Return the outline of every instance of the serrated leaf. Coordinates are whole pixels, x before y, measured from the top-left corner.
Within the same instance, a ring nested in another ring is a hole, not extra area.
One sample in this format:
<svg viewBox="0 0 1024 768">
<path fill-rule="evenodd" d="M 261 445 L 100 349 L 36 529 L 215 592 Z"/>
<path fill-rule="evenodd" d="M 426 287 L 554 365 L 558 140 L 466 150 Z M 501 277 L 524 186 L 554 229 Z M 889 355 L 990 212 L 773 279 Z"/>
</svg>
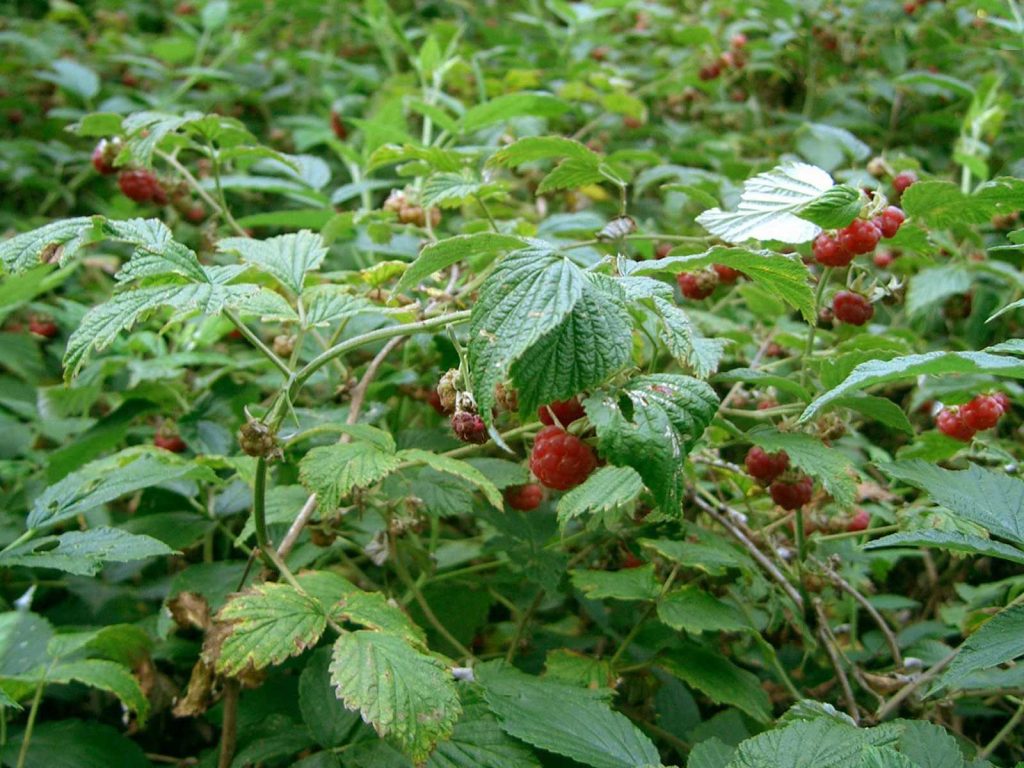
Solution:
<svg viewBox="0 0 1024 768">
<path fill-rule="evenodd" d="M 281 583 L 264 583 L 232 596 L 218 614 L 217 621 L 231 623 L 231 631 L 224 639 L 215 667 L 222 674 L 236 675 L 251 665 L 255 670 L 278 663 L 315 645 L 326 627 L 326 617 L 318 601 L 289 585 Z"/>
<path fill-rule="evenodd" d="M 513 118 L 525 116 L 552 117 L 561 115 L 571 107 L 564 101 L 548 93 L 517 92 L 496 97 L 466 110 L 460 121 L 462 131 L 469 133 L 490 125 L 505 122 Z"/>
<path fill-rule="evenodd" d="M 306 273 L 319 269 L 328 250 L 321 236 L 308 230 L 299 231 L 263 240 L 239 237 L 222 239 L 218 244 L 219 252 L 236 252 L 243 262 L 251 264 L 274 277 L 295 295 L 301 294 Z"/>
<path fill-rule="evenodd" d="M 851 768 L 857 765 L 863 749 L 871 743 L 866 730 L 824 719 L 805 722 L 797 722 L 782 728 L 768 731 L 741 743 L 727 768 L 778 768 L 783 765 L 789 768 Z"/>
<path fill-rule="evenodd" d="M 331 685 L 329 668 L 331 652 L 329 648 L 321 648 L 313 652 L 299 678 L 298 695 L 298 705 L 304 722 L 316 742 L 321 746 L 326 748 L 337 747 L 344 743 L 351 730 L 359 720 L 359 714 L 345 708 L 337 698 Z"/>
<path fill-rule="evenodd" d="M 832 187 L 835 183 L 826 171 L 804 163 L 787 163 L 745 181 L 737 211 L 729 212 L 716 208 L 706 211 L 695 220 L 713 234 L 728 242 L 739 243 L 750 240 L 776 240 L 789 243 L 800 243 L 810 241 L 821 231 L 820 227 L 797 216 L 798 211 Z"/>
<path fill-rule="evenodd" d="M 149 708 L 149 703 L 138 682 L 127 667 L 115 662 L 101 659 L 84 659 L 80 660 L 61 662 L 49 668 L 46 674 L 47 681 L 54 683 L 68 683 L 75 682 L 113 694 L 123 703 L 126 708 L 137 715 L 140 726 L 145 724 Z"/>
<path fill-rule="evenodd" d="M 910 760 L 913 765 L 919 768 L 964 768 L 964 758 L 956 738 L 939 725 L 925 721 L 909 721 L 903 724 L 898 745 L 899 751 Z"/>
<path fill-rule="evenodd" d="M 8 272 L 18 274 L 40 265 L 42 256 L 61 246 L 63 250 L 61 256 L 62 263 L 70 260 L 83 244 L 81 236 L 92 228 L 94 221 L 91 217 L 78 217 L 53 222 L 37 229 L 26 232 L 0 242 L 0 262 Z"/>
<path fill-rule="evenodd" d="M 351 443 L 317 447 L 310 450 L 300 462 L 299 471 L 300 480 L 306 488 L 318 496 L 318 509 L 329 514 L 338 506 L 342 497 L 356 487 L 365 488 L 373 485 L 398 468 L 402 461 L 393 450 L 386 450 L 372 443 L 360 441 Z"/>
<path fill-rule="evenodd" d="M 676 541 L 664 539 L 641 539 L 639 543 L 643 546 L 651 549 L 664 558 L 689 568 L 702 570 L 712 576 L 722 575 L 730 568 L 749 570 L 754 566 L 753 562 L 726 540 L 715 535 L 697 530 L 695 534 L 696 541 Z"/>
<path fill-rule="evenodd" d="M 37 723 L 26 751 L 25 768 L 120 768 L 153 768 L 141 747 L 114 728 L 94 720 L 86 721 L 68 719 Z M 16 766 L 21 739 L 9 739 L 2 749 L 2 759 L 5 764 Z"/>
<path fill-rule="evenodd" d="M 862 753 L 860 762 L 856 768 L 920 768 L 917 764 L 891 747 L 876 747 L 872 746 L 866 748 Z"/>
<path fill-rule="evenodd" d="M 587 514 L 595 514 L 616 509 L 631 503 L 643 492 L 643 484 L 639 474 L 631 467 L 605 466 L 591 474 L 584 483 L 564 494 L 558 502 L 557 512 L 559 522 L 563 527 L 568 521 Z"/>
<path fill-rule="evenodd" d="M 672 651 L 669 655 L 659 658 L 658 664 L 671 674 L 717 703 L 736 707 L 759 722 L 767 722 L 771 715 L 770 701 L 755 675 L 737 666 L 720 654 L 694 643 L 683 641 L 683 647 Z M 778 765 L 789 765 L 784 762 Z"/>
<path fill-rule="evenodd" d="M 372 171 L 384 166 L 399 163 L 417 161 L 424 163 L 433 170 L 443 172 L 458 172 L 470 157 L 465 157 L 455 150 L 444 149 L 437 147 L 418 147 L 411 145 L 384 144 L 373 151 L 368 162 L 367 172 Z"/>
<path fill-rule="evenodd" d="M 922 270 L 914 275 L 909 282 L 905 306 L 909 315 L 916 316 L 927 310 L 936 310 L 941 309 L 943 302 L 954 295 L 960 295 L 968 292 L 973 282 L 971 273 L 962 266 L 950 264 Z"/>
<path fill-rule="evenodd" d="M 468 258 L 495 255 L 502 252 L 520 249 L 529 244 L 520 237 L 487 232 L 468 235 L 461 235 L 441 240 L 422 249 L 417 258 L 405 272 L 394 289 L 395 294 L 405 292 L 415 287 L 419 282 L 433 274 Z"/>
<path fill-rule="evenodd" d="M 751 631 L 750 626 L 738 609 L 694 585 L 688 585 L 665 594 L 658 602 L 657 615 L 662 622 L 676 630 L 684 630 L 691 634 L 698 634 L 705 631 L 716 632 L 730 632 Z"/>
<path fill-rule="evenodd" d="M 567 158 L 543 178 L 537 189 L 537 194 L 545 194 L 549 192 L 567 189 L 575 189 L 606 180 L 599 163 L 595 163 L 588 159 Z"/>
<path fill-rule="evenodd" d="M 529 471 L 525 466 L 508 460 L 490 457 L 468 458 L 467 463 L 474 467 L 479 471 L 500 490 L 528 483 L 530 478 Z"/>
<path fill-rule="evenodd" d="M 864 545 L 864 549 L 875 549 L 891 547 L 923 547 L 936 548 L 966 554 L 993 557 L 1024 565 L 1024 550 L 996 541 L 956 531 L 930 530 L 926 529 L 895 533 L 874 540 Z"/>
<path fill-rule="evenodd" d="M 972 673 L 1011 661 L 1024 655 L 1024 605 L 1015 605 L 1002 611 L 986 622 L 963 643 L 953 661 L 936 682 L 932 689 L 933 693 L 944 688 L 954 689 Z"/>
<path fill-rule="evenodd" d="M 868 418 L 912 436 L 916 431 L 902 408 L 890 400 L 880 397 L 859 394 L 834 400 L 831 405 L 838 408 L 845 408 L 855 411 Z"/>
<path fill-rule="evenodd" d="M 318 285 L 303 291 L 303 301 L 306 306 L 305 323 L 306 328 L 329 326 L 363 313 L 375 312 L 379 309 L 366 299 L 352 294 L 348 287 L 336 285 Z"/>
<path fill-rule="evenodd" d="M 462 686 L 463 713 L 453 731 L 451 738 L 440 743 L 427 761 L 426 768 L 541 768 L 538 760 L 525 745 L 507 735 L 501 727 L 497 719 L 490 711 L 475 687 Z"/>
<path fill-rule="evenodd" d="M 461 712 L 461 706 L 450 673 L 438 659 L 415 650 L 399 637 L 378 632 L 361 630 L 341 635 L 334 645 L 330 670 L 338 696 L 348 708 L 359 710 L 364 720 L 373 726 L 379 735 L 393 737 L 414 761 L 424 761 L 438 742 L 450 737 Z"/>
<path fill-rule="evenodd" d="M 665 299 L 655 297 L 652 301 L 658 316 L 662 319 L 661 337 L 672 355 L 680 362 L 690 368 L 696 377 L 704 379 L 716 372 L 728 341 L 723 339 L 707 339 L 692 322 L 686 312 Z"/>
<path fill-rule="evenodd" d="M 517 167 L 523 164 L 548 159 L 568 157 L 596 167 L 602 157 L 579 141 L 559 136 L 523 137 L 495 153 L 488 161 L 488 165 Z"/>
<path fill-rule="evenodd" d="M 859 215 L 865 201 L 863 194 L 859 189 L 845 184 L 839 184 L 827 190 L 819 196 L 805 204 L 798 210 L 797 214 L 800 218 L 811 222 L 824 229 L 834 229 L 844 227 L 852 222 Z"/>
<path fill-rule="evenodd" d="M 838 504 L 847 507 L 852 506 L 856 500 L 856 469 L 848 457 L 836 449 L 823 445 L 819 438 L 800 433 L 784 433 L 768 427 L 758 427 L 748 433 L 748 439 L 768 452 L 786 451 L 790 458 L 790 464 L 819 481 Z"/>
<path fill-rule="evenodd" d="M 727 744 L 715 736 L 695 744 L 688 757 L 686 768 L 726 768 L 735 751 L 735 747 Z"/>
<path fill-rule="evenodd" d="M 478 488 L 492 506 L 499 510 L 503 508 L 503 500 L 500 491 L 481 472 L 471 465 L 463 461 L 431 452 L 418 449 L 407 449 L 399 452 L 398 457 L 404 461 L 411 461 L 424 464 L 439 472 L 456 476 L 470 483 Z"/>
<path fill-rule="evenodd" d="M 414 646 L 425 647 L 426 639 L 422 629 L 413 623 L 399 605 L 379 592 L 367 592 L 360 590 L 352 590 L 344 594 L 331 610 L 332 617 L 397 636 Z"/>
<path fill-rule="evenodd" d="M 572 584 L 588 598 L 596 600 L 611 599 L 631 601 L 638 600 L 652 600 L 658 596 L 660 588 L 655 576 L 653 563 L 638 567 L 613 571 L 578 569 L 570 572 Z"/>
<path fill-rule="evenodd" d="M 705 383 L 689 377 L 669 374 L 658 374 L 634 378 L 621 388 L 602 390 L 585 400 L 585 409 L 598 434 L 600 454 L 614 463 L 633 467 L 652 491 L 664 511 L 676 510 L 681 496 L 683 462 L 701 436 L 717 410 L 718 400 L 713 390 Z"/>
<path fill-rule="evenodd" d="M 648 764 L 660 765 L 657 748 L 625 716 L 610 709 L 608 705 L 589 690 L 527 675 L 511 667 L 488 664 L 477 668 L 486 701 L 508 734 L 538 748 L 567 757 L 594 768 L 634 768 Z"/>
<path fill-rule="evenodd" d="M 477 172 L 471 169 L 463 169 L 455 173 L 436 173 L 429 176 L 424 183 L 421 192 L 421 202 L 424 207 L 457 208 L 478 200 L 500 199 L 506 195 L 504 183 L 484 181 Z"/>
<path fill-rule="evenodd" d="M 800 416 L 799 423 L 805 423 L 815 417 L 825 406 L 838 399 L 875 385 L 925 375 L 976 374 L 991 374 L 1013 378 L 1024 378 L 1024 361 L 1017 360 L 1012 357 L 995 355 L 985 352 L 959 352 L 938 351 L 899 357 L 889 360 L 872 360 L 858 365 L 841 384 L 815 399 Z"/>
<path fill-rule="evenodd" d="M 85 531 L 70 531 L 62 534 L 33 540 L 15 549 L 0 555 L 0 564 L 7 567 L 18 566 L 33 568 L 48 568 L 83 576 L 94 576 L 106 562 L 130 562 L 174 553 L 165 543 L 148 536 L 132 534 L 118 528 L 100 527 Z"/>
<path fill-rule="evenodd" d="M 948 181 L 918 181 L 905 191 L 901 199 L 901 205 L 909 216 L 931 228 L 942 228 L 960 225 L 974 225 L 988 222 L 994 214 L 1010 213 L 1024 207 L 1024 181 L 1010 178 L 999 178 L 982 184 L 971 194 L 964 194 L 958 185 Z"/>
</svg>

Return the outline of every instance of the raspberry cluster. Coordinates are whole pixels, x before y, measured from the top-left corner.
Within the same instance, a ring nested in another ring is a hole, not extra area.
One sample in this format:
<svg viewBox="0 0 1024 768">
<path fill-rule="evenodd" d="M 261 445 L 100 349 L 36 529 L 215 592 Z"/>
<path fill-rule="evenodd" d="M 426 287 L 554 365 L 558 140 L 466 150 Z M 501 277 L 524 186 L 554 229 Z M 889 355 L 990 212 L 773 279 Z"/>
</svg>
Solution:
<svg viewBox="0 0 1024 768">
<path fill-rule="evenodd" d="M 1002 416 L 1011 410 L 1012 404 L 1008 396 L 1002 392 L 995 392 L 990 394 L 979 394 L 960 407 L 945 407 L 936 415 L 936 425 L 942 433 L 954 439 L 964 442 L 970 442 L 977 432 L 995 427 Z"/>
<path fill-rule="evenodd" d="M 146 169 L 129 169 L 121 172 L 118 178 L 118 184 L 121 191 L 128 198 L 138 203 L 152 202 L 164 206 L 168 201 L 168 197 L 161 183 L 154 173 Z"/>
<path fill-rule="evenodd" d="M 785 451 L 770 453 L 756 445 L 749 449 L 745 459 L 745 466 L 748 473 L 762 485 L 767 485 L 773 501 L 785 510 L 790 511 L 800 508 L 810 501 L 813 490 L 813 479 L 801 473 L 790 471 L 790 458 Z"/>
<path fill-rule="evenodd" d="M 812 248 L 813 257 L 824 266 L 840 268 L 849 265 L 856 256 L 871 253 L 882 238 L 889 239 L 896 235 L 906 218 L 905 214 L 899 207 L 889 206 L 871 219 L 857 219 L 834 234 L 823 232 L 815 239 Z"/>
</svg>

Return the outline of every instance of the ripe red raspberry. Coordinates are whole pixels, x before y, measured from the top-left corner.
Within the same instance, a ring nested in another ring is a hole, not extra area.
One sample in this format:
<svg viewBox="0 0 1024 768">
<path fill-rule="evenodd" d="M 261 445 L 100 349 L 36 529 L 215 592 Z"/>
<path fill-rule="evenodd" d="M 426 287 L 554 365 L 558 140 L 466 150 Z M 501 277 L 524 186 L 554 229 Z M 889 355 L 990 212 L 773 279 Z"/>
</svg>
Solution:
<svg viewBox="0 0 1024 768">
<path fill-rule="evenodd" d="M 44 318 L 34 317 L 30 319 L 28 326 L 30 332 L 35 335 L 48 339 L 55 337 L 59 333 L 59 329 L 57 325 L 54 321 Z"/>
<path fill-rule="evenodd" d="M 978 431 L 986 430 L 996 426 L 999 419 L 1003 414 L 1003 409 L 999 401 L 994 397 L 982 394 L 975 397 L 960 408 L 960 414 L 963 421 L 969 428 Z"/>
<path fill-rule="evenodd" d="M 889 206 L 880 213 L 873 221 L 876 226 L 880 231 L 883 238 L 891 238 L 895 236 L 907 217 L 901 208 L 894 206 Z"/>
<path fill-rule="evenodd" d="M 846 251 L 855 255 L 869 253 L 876 247 L 881 236 L 881 232 L 873 222 L 862 219 L 856 219 L 849 225 L 838 232 L 837 237 L 840 246 Z"/>
<path fill-rule="evenodd" d="M 185 217 L 191 224 L 200 224 L 207 218 L 206 210 L 201 203 L 195 203 L 186 210 Z"/>
<path fill-rule="evenodd" d="M 747 453 L 745 460 L 745 466 L 748 473 L 754 478 L 767 484 L 774 482 L 779 476 L 789 468 L 789 455 L 784 451 L 773 453 L 768 453 L 758 446 L 752 446 Z"/>
<path fill-rule="evenodd" d="M 897 195 L 901 195 L 908 188 L 918 181 L 917 175 L 912 171 L 905 171 L 898 174 L 893 178 L 892 183 L 893 188 Z"/>
<path fill-rule="evenodd" d="M 523 485 L 509 488 L 505 491 L 505 497 L 507 502 L 512 509 L 523 511 L 529 511 L 535 509 L 542 503 L 544 494 L 541 486 L 535 483 L 531 483 Z"/>
<path fill-rule="evenodd" d="M 695 300 L 705 299 L 713 293 L 719 281 L 717 274 L 711 270 L 702 270 L 694 273 L 681 273 L 677 275 L 677 282 L 684 297 Z"/>
<path fill-rule="evenodd" d="M 881 269 L 886 269 L 891 266 L 896 257 L 896 253 L 890 250 L 885 249 L 875 252 L 873 258 L 873 262 L 875 266 Z"/>
<path fill-rule="evenodd" d="M 338 139 L 344 141 L 348 136 L 347 129 L 338 112 L 332 109 L 330 117 L 331 127 L 333 132 Z"/>
<path fill-rule="evenodd" d="M 997 391 L 990 394 L 999 404 L 1004 414 L 1009 413 L 1012 409 L 1013 405 L 1011 400 L 1007 394 L 1001 391 Z"/>
<path fill-rule="evenodd" d="M 972 428 L 965 422 L 959 409 L 953 408 L 945 408 L 936 416 L 936 423 L 939 430 L 944 434 L 954 439 L 964 442 L 970 442 L 974 437 L 976 430 Z"/>
<path fill-rule="evenodd" d="M 116 172 L 113 161 L 119 150 L 118 145 L 103 138 L 95 147 L 91 157 L 91 161 L 93 166 L 96 171 L 103 175 L 110 175 Z"/>
<path fill-rule="evenodd" d="M 553 402 L 541 407 L 538 411 L 538 417 L 543 424 L 550 426 L 557 422 L 566 427 L 573 422 L 585 416 L 585 412 L 582 405 L 576 396 L 568 400 Z"/>
<path fill-rule="evenodd" d="M 721 73 L 721 65 L 717 62 L 713 63 L 713 64 L 702 67 L 699 71 L 698 75 L 701 81 L 710 81 L 719 77 Z"/>
<path fill-rule="evenodd" d="M 154 436 L 153 444 L 157 447 L 175 453 L 181 453 L 185 451 L 187 446 L 180 436 L 175 434 L 159 433 Z"/>
<path fill-rule="evenodd" d="M 734 34 L 730 41 L 730 46 L 735 49 L 742 49 L 748 44 L 748 38 L 743 32 Z"/>
<path fill-rule="evenodd" d="M 914 14 L 918 7 L 917 3 L 912 0 L 908 0 L 908 2 L 903 3 L 903 8 L 904 12 L 908 15 Z"/>
<path fill-rule="evenodd" d="M 717 274 L 720 283 L 725 284 L 733 284 L 742 276 L 741 272 L 725 265 L 717 264 L 713 264 L 712 267 Z"/>
<path fill-rule="evenodd" d="M 533 473 L 544 486 L 558 490 L 568 490 L 583 482 L 591 473 L 597 465 L 597 459 L 589 446 L 577 437 L 568 433 L 556 426 L 547 426 L 539 432 L 535 440 L 530 459 L 530 467 Z"/>
<path fill-rule="evenodd" d="M 832 307 L 835 318 L 842 322 L 858 326 L 863 325 L 871 319 L 874 313 L 874 307 L 867 298 L 862 295 L 848 291 L 840 291 L 834 296 Z"/>
<path fill-rule="evenodd" d="M 151 202 L 166 202 L 166 195 L 159 181 L 153 173 L 145 169 L 123 170 L 118 179 L 118 184 L 123 194 L 130 199 L 138 203 Z"/>
<path fill-rule="evenodd" d="M 854 254 L 843 248 L 836 237 L 823 232 L 815 240 L 812 247 L 813 256 L 821 265 L 832 267 L 845 267 L 853 260 Z"/>
<path fill-rule="evenodd" d="M 486 443 L 488 439 L 487 428 L 482 418 L 477 414 L 466 411 L 456 411 L 452 416 L 450 422 L 455 435 L 463 442 L 478 444 Z"/>
<path fill-rule="evenodd" d="M 620 565 L 620 569 L 624 570 L 641 567 L 647 563 L 644 560 L 631 552 L 627 552 L 627 554 L 623 556 Z"/>
<path fill-rule="evenodd" d="M 846 529 L 849 532 L 860 532 L 868 529 L 870 525 L 871 516 L 865 509 L 859 508 L 847 524 Z"/>
<path fill-rule="evenodd" d="M 657 245 L 655 249 L 655 255 L 656 259 L 662 259 L 668 256 L 673 248 L 673 244 L 668 242 L 662 242 Z"/>
<path fill-rule="evenodd" d="M 813 490 L 813 481 L 809 476 L 801 475 L 793 481 L 777 480 L 770 486 L 770 494 L 774 502 L 787 511 L 795 510 L 810 502 Z"/>
</svg>

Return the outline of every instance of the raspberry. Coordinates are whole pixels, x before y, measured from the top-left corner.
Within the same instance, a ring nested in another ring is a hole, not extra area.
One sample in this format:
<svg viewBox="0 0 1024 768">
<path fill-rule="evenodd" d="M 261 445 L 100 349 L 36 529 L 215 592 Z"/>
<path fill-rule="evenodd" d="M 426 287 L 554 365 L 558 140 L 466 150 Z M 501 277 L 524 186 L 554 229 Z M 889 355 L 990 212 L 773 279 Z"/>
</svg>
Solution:
<svg viewBox="0 0 1024 768">
<path fill-rule="evenodd" d="M 1006 393 L 999 391 L 991 393 L 991 395 L 999 404 L 1004 414 L 1010 412 L 1013 406 L 1012 401 Z"/>
<path fill-rule="evenodd" d="M 505 491 L 505 497 L 508 504 L 512 509 L 523 511 L 529 511 L 537 508 L 543 502 L 543 488 L 539 485 L 535 483 L 531 483 L 523 485 L 509 488 Z"/>
<path fill-rule="evenodd" d="M 812 247 L 813 256 L 821 265 L 832 267 L 845 267 L 853 260 L 854 254 L 844 249 L 840 244 L 836 237 L 823 232 L 815 240 Z"/>
<path fill-rule="evenodd" d="M 625 570 L 638 568 L 646 564 L 646 562 L 631 552 L 627 552 L 627 554 L 623 556 L 620 565 L 620 569 Z"/>
<path fill-rule="evenodd" d="M 854 255 L 870 253 L 876 246 L 881 237 L 881 233 L 878 228 L 873 222 L 862 219 L 856 219 L 849 225 L 838 232 L 837 239 L 840 246 L 846 251 Z"/>
<path fill-rule="evenodd" d="M 335 135 L 339 140 L 343 141 L 348 137 L 347 129 L 338 112 L 332 109 L 330 117 L 330 121 L 332 130 Z"/>
<path fill-rule="evenodd" d="M 765 483 L 769 484 L 789 468 L 789 456 L 784 450 L 774 453 L 768 453 L 758 446 L 752 446 L 746 455 L 745 466 L 748 473 L 754 478 Z"/>
<path fill-rule="evenodd" d="M 730 46 L 735 49 L 741 49 L 745 47 L 749 41 L 747 37 L 743 32 L 733 35 L 730 41 Z"/>
<path fill-rule="evenodd" d="M 959 409 L 953 408 L 945 408 L 939 412 L 936 418 L 936 423 L 939 430 L 944 434 L 954 439 L 964 442 L 970 442 L 974 437 L 976 430 L 972 428 L 965 422 Z"/>
<path fill-rule="evenodd" d="M 899 207 L 893 206 L 889 206 L 880 213 L 873 221 L 883 237 L 888 239 L 894 237 L 902 225 L 906 218 L 905 213 Z"/>
<path fill-rule="evenodd" d="M 193 224 L 200 224 L 205 220 L 207 216 L 206 210 L 201 203 L 195 203 L 186 210 L 185 215 L 186 220 Z"/>
<path fill-rule="evenodd" d="M 440 396 L 436 390 L 427 390 L 426 399 L 431 408 L 440 415 L 445 415 L 446 412 L 442 404 Z"/>
<path fill-rule="evenodd" d="M 700 80 L 705 81 L 710 81 L 719 77 L 721 73 L 721 66 L 717 61 L 716 63 L 702 67 L 699 71 L 698 75 Z"/>
<path fill-rule="evenodd" d="M 250 420 L 241 426 L 238 435 L 239 445 L 248 456 L 268 458 L 278 452 L 277 442 L 274 434 L 266 424 L 257 420 Z"/>
<path fill-rule="evenodd" d="M 873 257 L 873 262 L 875 266 L 881 269 L 886 269 L 891 266 L 896 256 L 895 252 L 888 250 L 880 250 L 875 253 Z"/>
<path fill-rule="evenodd" d="M 454 409 L 457 395 L 462 383 L 461 372 L 457 369 L 449 369 L 440 379 L 436 389 L 443 411 L 450 414 Z"/>
<path fill-rule="evenodd" d="M 48 339 L 55 337 L 60 330 L 54 321 L 44 318 L 35 317 L 30 319 L 28 327 L 30 332 L 35 335 Z"/>
<path fill-rule="evenodd" d="M 589 446 L 577 437 L 569 434 L 556 426 L 547 426 L 539 432 L 535 440 L 530 459 L 530 467 L 533 473 L 544 486 L 557 490 L 568 490 L 582 483 L 597 466 L 597 459 Z"/>
<path fill-rule="evenodd" d="M 978 431 L 986 430 L 995 426 L 1004 411 L 998 399 L 989 395 L 979 395 L 960 408 L 960 415 L 965 425 L 971 429 Z"/>
<path fill-rule="evenodd" d="M 486 443 L 488 439 L 487 428 L 482 418 L 477 414 L 466 411 L 457 410 L 453 415 L 450 422 L 454 432 L 459 439 L 464 442 L 478 444 Z"/>
<path fill-rule="evenodd" d="M 832 306 L 835 318 L 842 322 L 858 326 L 862 326 L 871 319 L 874 313 L 874 307 L 867 298 L 859 294 L 848 291 L 840 291 L 834 297 Z"/>
<path fill-rule="evenodd" d="M 662 259 L 669 255 L 674 246 L 672 243 L 666 242 L 662 242 L 657 245 L 655 249 L 655 257 L 658 259 Z"/>
<path fill-rule="evenodd" d="M 770 494 L 774 502 L 787 511 L 791 511 L 800 508 L 810 501 L 813 489 L 813 480 L 808 476 L 802 475 L 792 481 L 776 480 L 770 487 Z"/>
<path fill-rule="evenodd" d="M 563 426 L 567 426 L 573 422 L 585 416 L 585 412 L 578 398 L 574 397 L 568 400 L 553 402 L 541 407 L 538 411 L 538 417 L 543 424 L 550 426 L 557 422 Z"/>
<path fill-rule="evenodd" d="M 146 169 L 124 170 L 118 178 L 118 184 L 123 194 L 130 199 L 138 203 L 151 202 L 166 202 L 166 195 L 156 176 Z"/>
<path fill-rule="evenodd" d="M 187 447 L 181 437 L 175 434 L 158 433 L 154 438 L 153 442 L 156 447 L 175 453 L 181 453 L 185 451 Z"/>
<path fill-rule="evenodd" d="M 741 272 L 725 265 L 717 264 L 713 264 L 712 267 L 717 274 L 720 283 L 725 284 L 733 284 L 742 276 Z"/>
<path fill-rule="evenodd" d="M 120 150 L 120 141 L 109 141 L 103 138 L 95 147 L 91 157 L 91 161 L 93 166 L 96 171 L 103 175 L 110 175 L 116 172 L 113 162 Z"/>
<path fill-rule="evenodd" d="M 870 527 L 871 514 L 862 508 L 859 508 L 847 524 L 846 529 L 849 532 L 858 532 L 866 530 Z"/>
<path fill-rule="evenodd" d="M 693 273 L 681 273 L 677 275 L 677 282 L 682 293 L 687 298 L 697 300 L 705 299 L 713 293 L 719 281 L 718 274 L 710 270 L 704 270 Z"/>
<path fill-rule="evenodd" d="M 901 195 L 908 188 L 918 181 L 917 175 L 911 171 L 905 171 L 898 174 L 893 178 L 892 183 L 893 188 L 897 195 Z"/>
</svg>

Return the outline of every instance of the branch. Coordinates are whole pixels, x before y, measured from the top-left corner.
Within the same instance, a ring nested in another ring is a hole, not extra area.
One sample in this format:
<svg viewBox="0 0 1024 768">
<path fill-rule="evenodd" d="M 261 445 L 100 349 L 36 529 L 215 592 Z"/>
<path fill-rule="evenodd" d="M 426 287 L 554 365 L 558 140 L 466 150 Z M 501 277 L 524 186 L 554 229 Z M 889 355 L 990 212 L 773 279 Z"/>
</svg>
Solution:
<svg viewBox="0 0 1024 768">
<path fill-rule="evenodd" d="M 869 615 L 879 628 L 884 636 L 897 669 L 903 669 L 903 658 L 895 635 L 885 620 L 873 605 L 869 602 L 867 598 L 846 581 L 839 573 L 830 566 L 824 563 L 818 563 L 831 582 L 839 589 L 851 596 Z"/>
<path fill-rule="evenodd" d="M 818 619 L 819 629 L 819 635 L 842 688 L 848 712 L 856 723 L 860 723 L 860 715 L 852 689 L 835 647 L 835 640 L 828 623 L 820 598 L 815 598 L 813 602 L 814 609 Z"/>
</svg>

